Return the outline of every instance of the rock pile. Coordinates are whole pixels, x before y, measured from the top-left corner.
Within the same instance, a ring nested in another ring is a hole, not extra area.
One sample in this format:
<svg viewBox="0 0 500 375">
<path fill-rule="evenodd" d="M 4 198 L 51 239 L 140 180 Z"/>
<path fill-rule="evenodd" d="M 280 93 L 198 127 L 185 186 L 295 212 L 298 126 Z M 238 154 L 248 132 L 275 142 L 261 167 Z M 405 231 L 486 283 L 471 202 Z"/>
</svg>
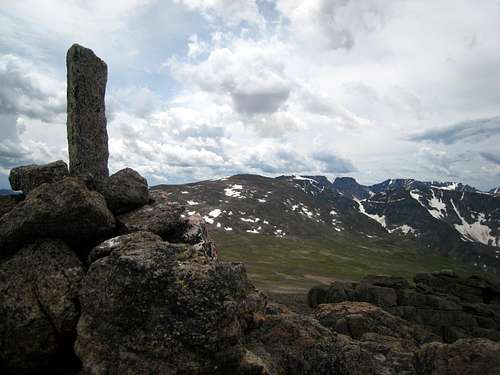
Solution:
<svg viewBox="0 0 500 375">
<path fill-rule="evenodd" d="M 483 337 L 500 342 L 500 284 L 479 276 L 473 276 L 466 278 L 462 278 L 450 271 L 436 271 L 438 272 L 417 274 L 414 279 L 415 286 L 411 286 L 405 279 L 392 277 L 374 276 L 367 277 L 359 283 L 353 283 L 337 281 L 327 288 L 315 287 L 309 293 L 309 304 L 313 307 L 323 303 L 336 303 L 346 301 L 359 301 L 372 303 L 397 316 L 414 323 L 436 334 L 445 342 L 451 343 L 461 338 L 472 337 Z"/>
<path fill-rule="evenodd" d="M 149 192 L 146 180 L 133 170 L 125 169 L 108 177 L 108 155 L 104 108 L 106 65 L 89 50 L 75 44 L 68 52 L 68 132 L 70 163 L 70 177 L 65 163 L 20 167 L 12 171 L 11 182 L 26 195 L 2 201 L 0 215 L 0 374 L 46 373 L 57 374 L 242 374 L 247 375 L 322 374 L 424 374 L 497 373 L 500 365 L 499 344 L 485 339 L 459 340 L 451 346 L 433 342 L 441 337 L 370 304 L 354 302 L 320 305 L 309 315 L 296 314 L 282 306 L 273 304 L 248 281 L 243 264 L 220 262 L 203 220 L 198 216 L 186 216 L 184 208 L 168 200 L 168 195 L 160 191 Z M 429 289 L 446 293 L 454 289 L 431 278 L 419 276 L 419 289 L 414 290 L 403 280 L 372 278 L 371 283 L 349 284 L 324 290 L 316 287 L 310 294 L 312 304 L 354 299 L 355 295 L 398 313 L 402 296 L 408 301 L 430 298 Z M 468 280 L 460 296 L 474 299 L 475 315 L 485 315 L 480 327 L 497 321 L 497 315 L 485 316 L 498 301 L 497 290 L 483 279 Z M 455 305 L 466 309 L 466 304 L 454 301 Z"/>
</svg>

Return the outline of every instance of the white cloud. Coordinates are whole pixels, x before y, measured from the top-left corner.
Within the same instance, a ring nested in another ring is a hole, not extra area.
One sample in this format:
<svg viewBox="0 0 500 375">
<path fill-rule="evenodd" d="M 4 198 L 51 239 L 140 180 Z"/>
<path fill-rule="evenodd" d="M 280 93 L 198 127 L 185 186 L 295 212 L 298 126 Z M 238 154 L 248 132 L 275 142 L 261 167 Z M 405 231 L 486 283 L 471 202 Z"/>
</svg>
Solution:
<svg viewBox="0 0 500 375">
<path fill-rule="evenodd" d="M 151 182 L 196 180 L 239 172 L 352 174 L 363 182 L 370 183 L 390 177 L 414 177 L 424 179 L 454 178 L 485 188 L 498 184 L 498 168 L 493 162 L 499 139 L 494 127 L 488 127 L 487 136 L 461 137 L 479 132 L 478 119 L 496 118 L 500 113 L 499 3 L 495 0 L 483 0 L 480 7 L 467 0 L 444 0 L 436 2 L 373 0 L 296 0 L 256 1 L 202 0 L 99 2 L 76 2 L 19 0 L 0 10 L 0 54 L 14 56 L 17 62 L 3 63 L 10 68 L 0 92 L 2 151 L 4 156 L 0 169 L 12 162 L 65 156 L 64 107 L 64 51 L 74 40 L 90 47 L 108 62 L 110 75 L 107 98 L 112 170 L 129 164 L 147 174 Z M 430 139 L 415 139 L 414 134 L 439 136 L 450 124 L 471 123 L 460 130 L 452 142 L 435 143 Z M 165 60 L 169 69 L 160 69 Z"/>
<path fill-rule="evenodd" d="M 254 24 L 259 24 L 263 22 L 262 16 L 260 15 L 257 3 L 253 0 L 173 0 L 177 3 L 184 5 L 189 9 L 201 12 L 208 20 L 209 22 L 213 22 L 219 19 L 226 25 L 233 27 L 238 25 L 243 22 L 246 22 Z"/>
</svg>

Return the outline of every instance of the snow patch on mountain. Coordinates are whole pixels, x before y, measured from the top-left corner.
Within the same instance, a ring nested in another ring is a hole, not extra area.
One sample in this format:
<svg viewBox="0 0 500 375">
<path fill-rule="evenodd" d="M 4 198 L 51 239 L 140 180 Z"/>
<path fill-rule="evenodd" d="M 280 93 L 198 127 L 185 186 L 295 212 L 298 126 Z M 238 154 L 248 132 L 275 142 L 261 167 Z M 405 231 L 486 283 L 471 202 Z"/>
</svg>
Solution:
<svg viewBox="0 0 500 375">
<path fill-rule="evenodd" d="M 245 198 L 241 195 L 241 191 L 243 188 L 243 186 L 238 184 L 233 184 L 232 186 L 224 189 L 224 192 L 226 196 L 236 198 Z"/>
<path fill-rule="evenodd" d="M 401 231 L 404 235 L 408 235 L 409 233 L 416 234 L 416 230 L 410 226 L 405 224 L 402 225 L 388 230 L 390 233 Z"/>
<path fill-rule="evenodd" d="M 203 217 L 203 218 L 206 222 L 210 224 L 214 224 L 214 219 L 206 215 L 204 216 Z"/>
<path fill-rule="evenodd" d="M 435 192 L 432 188 L 431 190 L 432 194 L 432 198 L 428 201 L 429 205 L 432 207 L 429 211 L 429 213 L 433 216 L 438 219 L 443 219 L 446 215 L 446 204 L 442 202 L 439 198 L 436 197 Z"/>
<path fill-rule="evenodd" d="M 354 198 L 354 201 L 357 202 L 359 212 L 368 217 L 378 222 L 382 227 L 386 228 L 386 220 L 385 215 L 380 216 L 376 214 L 371 214 L 367 213 L 364 207 L 362 202 L 358 199 Z"/>
<path fill-rule="evenodd" d="M 456 214 L 461 222 L 461 224 L 454 224 L 455 229 L 466 239 L 470 241 L 474 241 L 482 243 L 486 245 L 493 246 L 500 246 L 499 239 L 491 235 L 491 229 L 487 226 L 482 223 L 486 222 L 484 213 L 478 213 L 478 220 L 472 223 L 468 223 L 462 216 L 456 206 L 453 200 L 450 200 Z"/>
<path fill-rule="evenodd" d="M 216 218 L 221 215 L 222 211 L 219 209 L 215 209 L 211 211 L 210 211 L 208 215 L 211 217 Z"/>
</svg>

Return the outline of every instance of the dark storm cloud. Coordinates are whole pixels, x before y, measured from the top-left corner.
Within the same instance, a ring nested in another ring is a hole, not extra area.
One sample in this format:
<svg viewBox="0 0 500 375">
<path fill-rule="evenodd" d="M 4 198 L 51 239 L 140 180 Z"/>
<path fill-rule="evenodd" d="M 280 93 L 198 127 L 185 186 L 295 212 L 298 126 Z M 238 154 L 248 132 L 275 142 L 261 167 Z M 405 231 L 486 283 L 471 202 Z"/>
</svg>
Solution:
<svg viewBox="0 0 500 375">
<path fill-rule="evenodd" d="M 421 133 L 410 136 L 409 139 L 418 142 L 425 141 L 450 145 L 461 141 L 473 139 L 484 139 L 493 136 L 500 135 L 500 116 L 496 116 L 496 117 L 477 119 L 462 122 L 454 124 L 441 128 L 428 130 Z"/>
</svg>

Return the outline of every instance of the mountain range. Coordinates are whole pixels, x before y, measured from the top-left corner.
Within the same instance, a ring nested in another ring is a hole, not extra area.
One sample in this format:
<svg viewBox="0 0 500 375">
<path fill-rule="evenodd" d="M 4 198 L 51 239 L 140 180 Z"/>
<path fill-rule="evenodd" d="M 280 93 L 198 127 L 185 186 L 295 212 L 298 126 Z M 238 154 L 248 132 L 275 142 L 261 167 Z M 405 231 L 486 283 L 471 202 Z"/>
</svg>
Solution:
<svg viewBox="0 0 500 375">
<path fill-rule="evenodd" d="M 234 235 L 251 234 L 272 236 L 285 239 L 330 238 L 377 238 L 389 241 L 404 240 L 414 245 L 425 254 L 438 254 L 453 258 L 484 271 L 500 273 L 500 202 L 499 189 L 483 192 L 465 184 L 448 182 L 428 182 L 409 179 L 391 179 L 369 186 L 361 185 L 351 177 L 339 177 L 332 182 L 323 176 L 283 176 L 272 178 L 256 175 L 236 175 L 231 177 L 181 185 L 160 185 L 153 188 L 167 191 L 171 200 L 186 205 L 188 214 L 201 214 L 212 231 Z"/>
</svg>

